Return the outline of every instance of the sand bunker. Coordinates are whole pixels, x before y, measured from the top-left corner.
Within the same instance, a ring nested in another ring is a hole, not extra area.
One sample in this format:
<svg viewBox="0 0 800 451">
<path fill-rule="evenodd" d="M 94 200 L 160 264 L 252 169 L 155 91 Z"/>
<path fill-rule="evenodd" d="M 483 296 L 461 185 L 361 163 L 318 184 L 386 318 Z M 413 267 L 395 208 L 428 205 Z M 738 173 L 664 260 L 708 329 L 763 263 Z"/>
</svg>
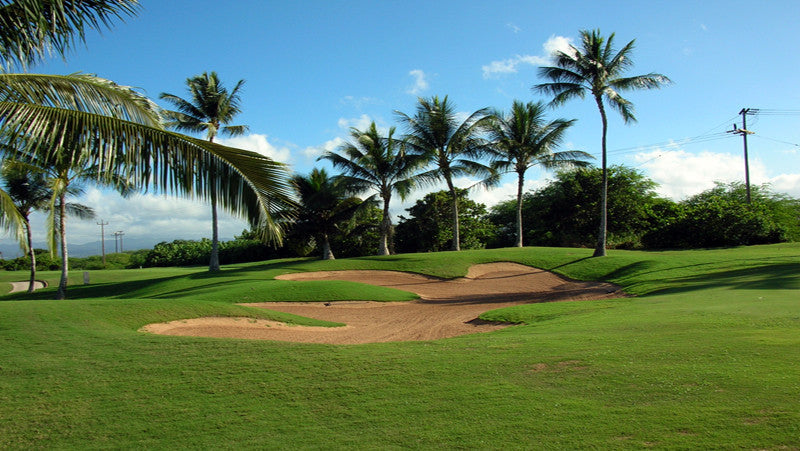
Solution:
<svg viewBox="0 0 800 451">
<path fill-rule="evenodd" d="M 419 294 L 420 300 L 409 302 L 341 302 L 319 303 L 291 302 L 242 304 L 329 321 L 345 323 L 346 327 L 318 327 L 292 326 L 270 321 L 245 318 L 204 318 L 149 325 L 142 330 L 154 333 L 169 335 L 240 338 L 275 340 L 312 343 L 347 344 L 399 341 L 431 340 L 500 329 L 510 325 L 478 321 L 477 317 L 485 311 L 525 303 L 616 298 L 624 295 L 616 285 L 605 283 L 571 281 L 549 272 L 514 263 L 491 263 L 472 266 L 465 278 L 447 280 L 416 274 L 392 271 L 336 271 L 287 274 L 276 278 L 286 280 L 343 280 L 389 287 Z"/>
</svg>

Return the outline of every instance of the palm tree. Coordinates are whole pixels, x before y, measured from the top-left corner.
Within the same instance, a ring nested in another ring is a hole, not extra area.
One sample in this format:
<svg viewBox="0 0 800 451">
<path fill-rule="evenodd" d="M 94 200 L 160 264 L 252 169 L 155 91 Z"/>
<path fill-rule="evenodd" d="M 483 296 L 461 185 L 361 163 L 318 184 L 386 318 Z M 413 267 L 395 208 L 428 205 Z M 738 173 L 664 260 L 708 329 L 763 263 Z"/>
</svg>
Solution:
<svg viewBox="0 0 800 451">
<path fill-rule="evenodd" d="M 568 52 L 559 51 L 555 55 L 555 67 L 540 67 L 539 74 L 552 82 L 535 85 L 533 90 L 553 95 L 552 105 L 559 105 L 575 97 L 583 98 L 587 92 L 591 94 L 600 112 L 602 123 L 602 179 L 599 234 L 594 256 L 606 256 L 607 216 L 607 197 L 608 181 L 606 140 L 607 134 L 607 120 L 604 102 L 619 112 L 626 123 L 636 121 L 632 103 L 620 95 L 620 91 L 639 89 L 655 89 L 672 82 L 669 78 L 661 74 L 656 73 L 627 77 L 621 75 L 634 64 L 630 57 L 634 46 L 634 39 L 617 52 L 613 46 L 614 32 L 607 39 L 601 35 L 599 30 L 581 30 L 582 42 L 580 48 L 572 46 Z"/>
<path fill-rule="evenodd" d="M 389 240 L 392 226 L 389 208 L 392 194 L 396 192 L 404 200 L 413 186 L 413 172 L 423 163 L 419 156 L 406 153 L 401 142 L 393 138 L 395 127 L 390 128 L 387 136 L 382 137 L 373 121 L 365 131 L 352 128 L 350 133 L 352 141 L 340 146 L 337 153 L 328 151 L 321 158 L 331 162 L 335 168 L 341 169 L 343 182 L 355 193 L 374 189 L 383 201 L 383 208 L 378 255 L 390 255 Z"/>
<path fill-rule="evenodd" d="M 279 215 L 291 201 L 291 190 L 285 165 L 253 152 L 227 147 L 165 130 L 161 121 L 160 111 L 154 103 L 134 90 L 97 77 L 81 74 L 62 76 L 34 74 L 16 74 L 2 72 L 0 76 L 0 132 L 5 156 L 24 161 L 36 160 L 50 165 L 68 148 L 72 157 L 61 161 L 74 163 L 78 169 L 95 168 L 95 180 L 121 178 L 137 189 L 152 187 L 165 193 L 209 197 L 209 185 L 216 185 L 224 208 L 249 220 L 262 239 L 280 242 L 283 232 Z M 0 6 L 0 59 L 7 65 L 15 63 L 23 65 L 37 60 L 50 51 L 61 53 L 77 38 L 82 39 L 84 29 L 108 25 L 111 18 L 133 13 L 138 3 L 128 0 L 17 0 Z M 10 198 L 0 195 L 0 205 L 11 205 Z M 55 30 L 42 30 L 42 24 L 49 24 Z M 11 217 L 2 216 L 2 220 L 14 221 Z"/>
<path fill-rule="evenodd" d="M 23 163 L 9 160 L 3 163 L 0 169 L 4 182 L 6 191 L 13 201 L 23 221 L 25 239 L 20 241 L 21 247 L 28 255 L 30 259 L 30 272 L 28 292 L 33 292 L 36 274 L 36 257 L 32 242 L 32 231 L 30 221 L 30 215 L 33 210 L 45 210 L 52 195 L 42 170 Z"/>
<path fill-rule="evenodd" d="M 239 106 L 239 91 L 245 80 L 240 80 L 230 92 L 221 83 L 216 72 L 205 73 L 189 78 L 186 81 L 192 100 L 186 100 L 170 93 L 161 93 L 160 98 L 167 101 L 177 108 L 177 111 L 171 111 L 165 112 L 168 120 L 166 125 L 175 129 L 192 133 L 206 132 L 206 138 L 209 142 L 213 142 L 218 133 L 230 136 L 240 136 L 247 132 L 248 127 L 243 125 L 228 125 L 241 110 Z M 220 188 L 220 182 L 213 172 L 209 175 L 213 183 L 208 187 L 212 213 L 212 246 L 209 271 L 220 271 L 219 250 L 217 200 L 217 194 Z"/>
<path fill-rule="evenodd" d="M 454 106 L 448 102 L 447 95 L 442 100 L 436 95 L 430 99 L 419 98 L 416 113 L 413 118 L 401 112 L 396 112 L 408 130 L 404 140 L 410 151 L 421 155 L 436 167 L 416 176 L 419 181 L 430 184 L 443 179 L 446 183 L 453 202 L 452 212 L 453 230 L 452 250 L 460 250 L 460 240 L 458 210 L 458 195 L 452 178 L 465 175 L 489 176 L 483 181 L 489 184 L 492 180 L 492 169 L 476 161 L 487 152 L 486 142 L 479 135 L 488 120 L 488 108 L 480 109 L 468 116 L 463 122 L 459 122 Z"/>
<path fill-rule="evenodd" d="M 341 178 L 331 178 L 324 169 L 315 169 L 307 176 L 295 175 L 292 179 L 299 198 L 298 212 L 296 225 L 300 230 L 314 235 L 322 247 L 322 259 L 331 260 L 335 258 L 330 245 L 330 238 L 340 227 L 344 223 L 352 219 L 356 213 L 368 203 L 348 195 L 350 189 Z"/>
<path fill-rule="evenodd" d="M 524 104 L 514 100 L 510 114 L 506 115 L 498 111 L 492 114 L 493 119 L 489 127 L 492 144 L 491 150 L 494 158 L 493 167 L 500 172 L 516 172 L 518 177 L 517 196 L 517 247 L 523 247 L 522 206 L 523 189 L 525 174 L 528 169 L 537 165 L 547 169 L 588 166 L 586 160 L 594 157 L 580 150 L 553 152 L 561 143 L 567 130 L 574 124 L 575 120 L 558 119 L 545 123 L 544 115 L 546 107 L 542 102 Z"/>
</svg>

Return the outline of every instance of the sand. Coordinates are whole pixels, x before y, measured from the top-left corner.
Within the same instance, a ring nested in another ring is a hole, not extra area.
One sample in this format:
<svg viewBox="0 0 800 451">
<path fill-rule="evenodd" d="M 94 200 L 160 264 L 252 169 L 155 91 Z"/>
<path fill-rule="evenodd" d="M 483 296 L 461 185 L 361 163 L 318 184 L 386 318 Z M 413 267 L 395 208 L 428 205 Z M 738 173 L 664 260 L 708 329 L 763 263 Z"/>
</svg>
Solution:
<svg viewBox="0 0 800 451">
<path fill-rule="evenodd" d="M 571 281 L 550 272 L 514 263 L 492 263 L 472 266 L 467 277 L 447 280 L 416 274 L 393 271 L 336 271 L 287 274 L 276 278 L 286 280 L 344 280 L 390 287 L 419 294 L 420 300 L 408 302 L 278 302 L 241 304 L 330 321 L 345 323 L 345 327 L 319 327 L 293 326 L 271 321 L 246 318 L 205 318 L 182 320 L 144 326 L 143 331 L 167 335 L 237 338 L 332 344 L 353 344 L 400 341 L 433 340 L 467 334 L 494 331 L 512 325 L 485 322 L 477 319 L 479 315 L 489 310 L 526 303 L 618 298 L 626 295 L 617 286 L 608 283 Z"/>
</svg>

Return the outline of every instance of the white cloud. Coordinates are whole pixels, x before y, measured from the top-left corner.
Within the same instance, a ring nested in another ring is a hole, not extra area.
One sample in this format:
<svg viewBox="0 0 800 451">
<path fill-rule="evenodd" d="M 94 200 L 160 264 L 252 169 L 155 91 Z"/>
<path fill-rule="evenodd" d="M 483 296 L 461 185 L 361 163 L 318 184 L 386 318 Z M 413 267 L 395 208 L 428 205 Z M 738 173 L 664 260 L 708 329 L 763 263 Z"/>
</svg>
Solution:
<svg viewBox="0 0 800 451">
<path fill-rule="evenodd" d="M 558 51 L 567 52 L 571 51 L 571 38 L 553 35 L 542 45 L 543 55 L 518 55 L 504 60 L 494 61 L 486 65 L 482 66 L 483 77 L 488 78 L 511 73 L 516 73 L 519 65 L 524 64 L 538 66 L 546 65 L 552 63 L 552 55 Z"/>
<path fill-rule="evenodd" d="M 198 200 L 153 194 L 139 194 L 124 198 L 115 192 L 90 187 L 84 195 L 71 200 L 91 207 L 96 211 L 96 219 L 84 220 L 69 218 L 67 224 L 68 243 L 79 244 L 99 241 L 101 237 L 100 221 L 107 223 L 105 227 L 106 251 L 113 250 L 114 231 L 124 231 L 123 243 L 132 243 L 146 240 L 150 243 L 180 239 L 194 240 L 211 237 L 211 212 L 210 205 Z M 221 239 L 227 240 L 232 238 L 248 227 L 246 221 L 228 214 L 220 209 L 218 222 Z M 34 241 L 40 243 L 45 241 L 46 225 L 46 216 L 37 212 L 32 215 L 32 224 L 34 231 Z"/>
<path fill-rule="evenodd" d="M 522 29 L 518 26 L 512 23 L 507 23 L 506 26 L 515 34 L 519 33 L 521 30 Z"/>
<path fill-rule="evenodd" d="M 780 175 L 770 178 L 769 183 L 773 191 L 787 194 L 792 197 L 796 198 L 800 198 L 800 174 L 780 174 Z"/>
<path fill-rule="evenodd" d="M 344 105 L 350 105 L 358 109 L 360 109 L 367 105 L 375 104 L 379 103 L 378 99 L 370 97 L 356 97 L 348 95 L 340 99 L 340 103 Z"/>
<path fill-rule="evenodd" d="M 250 134 L 250 135 L 220 139 L 219 142 L 224 145 L 252 151 L 271 158 L 276 161 L 287 163 L 291 159 L 289 147 L 285 146 L 278 147 L 272 144 L 268 140 L 268 136 L 263 134 Z"/>
<path fill-rule="evenodd" d="M 714 187 L 716 182 L 726 183 L 744 180 L 744 162 L 742 156 L 738 155 L 705 151 L 695 154 L 680 150 L 662 150 L 636 154 L 634 159 L 645 169 L 649 177 L 660 185 L 656 191 L 661 195 L 677 200 L 683 199 Z M 759 160 L 750 160 L 750 176 L 752 184 L 760 184 L 769 182 L 765 167 Z"/>
<path fill-rule="evenodd" d="M 340 146 L 346 142 L 342 137 L 337 137 L 333 139 L 326 142 L 321 145 L 317 146 L 312 146 L 308 147 L 302 151 L 305 156 L 310 159 L 315 159 L 327 151 L 334 151 Z"/>
<path fill-rule="evenodd" d="M 406 92 L 413 95 L 418 95 L 424 91 L 428 89 L 429 85 L 426 74 L 422 70 L 416 69 L 409 72 L 409 75 L 413 77 L 415 81 L 413 85 Z"/>
<path fill-rule="evenodd" d="M 572 38 L 565 37 L 561 36 L 557 36 L 553 35 L 543 44 L 543 48 L 546 56 L 550 57 L 558 52 L 561 52 L 569 54 L 573 53 L 572 42 L 573 42 Z"/>
<path fill-rule="evenodd" d="M 368 128 L 373 120 L 366 114 L 362 114 L 360 117 L 347 119 L 348 118 L 341 118 L 337 121 L 337 125 L 343 130 L 349 131 L 351 127 L 352 128 L 356 128 L 360 130 L 364 130 Z"/>
</svg>

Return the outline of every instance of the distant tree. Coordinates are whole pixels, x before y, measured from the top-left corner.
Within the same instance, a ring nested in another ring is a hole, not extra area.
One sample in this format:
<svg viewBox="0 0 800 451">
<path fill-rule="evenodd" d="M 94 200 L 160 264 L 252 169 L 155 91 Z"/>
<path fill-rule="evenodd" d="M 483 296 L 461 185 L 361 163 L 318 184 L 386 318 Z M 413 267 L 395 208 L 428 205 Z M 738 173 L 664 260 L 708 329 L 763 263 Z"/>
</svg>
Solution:
<svg viewBox="0 0 800 451">
<path fill-rule="evenodd" d="M 245 81 L 240 79 L 230 92 L 223 86 L 216 72 L 204 73 L 187 79 L 186 83 L 191 96 L 190 101 L 169 93 L 161 93 L 160 98 L 172 104 L 178 111 L 166 111 L 167 126 L 192 133 L 206 132 L 206 140 L 212 142 L 219 133 L 230 136 L 238 136 L 246 133 L 249 127 L 242 125 L 228 125 L 241 110 L 239 106 L 240 100 L 239 91 Z M 217 208 L 218 193 L 222 192 L 222 185 L 226 182 L 219 177 L 212 165 L 207 188 L 212 210 L 212 245 L 209 266 L 209 271 L 220 271 L 219 255 L 218 216 Z"/>
<path fill-rule="evenodd" d="M 413 184 L 413 174 L 420 166 L 422 162 L 421 157 L 406 152 L 401 142 L 393 138 L 395 127 L 390 128 L 387 136 L 381 136 L 374 121 L 366 130 L 351 129 L 351 141 L 339 147 L 338 152 L 327 152 L 320 158 L 330 161 L 334 167 L 343 171 L 341 177 L 348 188 L 355 194 L 371 190 L 376 191 L 384 204 L 380 224 L 380 239 L 378 247 L 378 255 L 389 255 L 390 244 L 389 240 L 392 226 L 389 208 L 392 194 L 397 192 L 403 200 L 408 195 Z"/>
<path fill-rule="evenodd" d="M 656 228 L 643 237 L 644 245 L 656 248 L 702 248 L 726 246 L 761 244 L 800 240 L 800 200 L 770 191 L 769 186 L 753 186 L 751 190 L 752 203 L 748 203 L 745 184 L 738 182 L 727 184 L 718 183 L 716 187 L 691 197 L 679 203 L 679 208 Z"/>
<path fill-rule="evenodd" d="M 415 205 L 407 209 L 409 217 L 400 216 L 400 220 L 396 228 L 396 235 L 395 239 L 398 252 L 408 253 L 415 252 L 434 252 L 452 249 L 452 222 L 449 217 L 452 210 L 452 201 L 447 190 L 426 194 L 422 199 L 416 201 Z M 487 211 L 485 205 L 477 203 L 467 197 L 467 190 L 457 189 L 457 193 L 460 205 L 459 214 L 459 222 L 463 225 L 462 244 L 464 249 L 476 249 L 485 248 L 488 243 L 493 241 L 496 230 L 496 226 L 486 219 Z"/>
<path fill-rule="evenodd" d="M 626 123 L 636 121 L 632 103 L 620 95 L 621 91 L 640 89 L 655 89 L 672 82 L 662 74 L 652 73 L 624 78 L 624 72 L 633 65 L 631 54 L 634 47 L 634 39 L 617 52 L 613 46 L 614 32 L 607 39 L 601 35 L 599 30 L 581 30 L 581 47 L 570 46 L 570 50 L 566 52 L 560 51 L 555 53 L 555 66 L 539 68 L 540 75 L 552 82 L 535 85 L 533 90 L 553 95 L 552 105 L 560 105 L 575 97 L 583 98 L 587 92 L 593 97 L 600 113 L 602 124 L 602 138 L 601 142 L 603 179 L 600 194 L 600 223 L 594 256 L 605 256 L 606 251 L 608 190 L 607 151 L 606 143 L 607 123 L 605 103 L 619 112 Z"/>
<path fill-rule="evenodd" d="M 586 160 L 593 158 L 590 154 L 580 151 L 554 151 L 561 143 L 567 130 L 574 124 L 575 120 L 557 119 L 546 123 L 544 117 L 545 107 L 541 102 L 524 104 L 515 100 L 508 116 L 499 111 L 493 113 L 489 125 L 491 144 L 490 149 L 495 169 L 502 172 L 515 171 L 518 179 L 517 194 L 517 236 L 516 247 L 523 247 L 523 231 L 522 202 L 525 173 L 532 167 L 537 165 L 547 169 L 562 169 L 574 167 L 584 167 L 589 164 Z"/>
<path fill-rule="evenodd" d="M 295 175 L 292 179 L 299 197 L 297 217 L 294 229 L 313 236 L 320 245 L 323 259 L 328 260 L 336 258 L 331 248 L 331 237 L 352 220 L 358 210 L 367 206 L 359 198 L 349 195 L 349 189 L 342 179 L 329 177 L 325 169 L 315 169 L 307 176 Z"/>
<path fill-rule="evenodd" d="M 459 198 L 453 179 L 465 175 L 478 175 L 492 180 L 493 170 L 479 161 L 487 153 L 487 143 L 480 135 L 488 120 L 488 108 L 481 109 L 471 114 L 465 120 L 460 121 L 454 106 L 448 102 L 447 95 L 442 99 L 435 95 L 430 99 L 419 98 L 416 114 L 412 117 L 400 112 L 396 112 L 407 130 L 404 140 L 410 151 L 423 156 L 435 168 L 417 175 L 417 179 L 424 183 L 432 184 L 443 179 L 446 183 L 451 200 L 452 242 L 452 250 L 460 250 Z"/>
<path fill-rule="evenodd" d="M 382 209 L 373 204 L 359 209 L 351 221 L 344 222 L 340 225 L 338 233 L 334 234 L 331 238 L 331 247 L 339 249 L 338 255 L 345 258 L 372 255 L 382 239 L 382 233 L 380 225 L 383 217 Z M 391 243 L 393 232 L 392 231 L 388 241 Z M 388 250 L 393 251 L 394 245 Z"/>
<path fill-rule="evenodd" d="M 546 186 L 524 196 L 523 209 L 525 218 L 526 242 L 531 245 L 558 246 L 592 246 L 597 207 L 600 202 L 600 186 L 602 182 L 602 171 L 597 167 L 558 172 L 555 179 Z M 608 169 L 609 212 L 619 219 L 609 229 L 609 244 L 613 247 L 639 247 L 640 237 L 658 223 L 660 212 L 665 211 L 672 202 L 658 197 L 654 190 L 657 184 L 634 169 L 621 166 L 613 166 Z M 492 207 L 491 221 L 499 227 L 501 240 L 495 246 L 512 246 L 510 229 L 514 223 L 514 201 L 510 200 Z"/>
</svg>

